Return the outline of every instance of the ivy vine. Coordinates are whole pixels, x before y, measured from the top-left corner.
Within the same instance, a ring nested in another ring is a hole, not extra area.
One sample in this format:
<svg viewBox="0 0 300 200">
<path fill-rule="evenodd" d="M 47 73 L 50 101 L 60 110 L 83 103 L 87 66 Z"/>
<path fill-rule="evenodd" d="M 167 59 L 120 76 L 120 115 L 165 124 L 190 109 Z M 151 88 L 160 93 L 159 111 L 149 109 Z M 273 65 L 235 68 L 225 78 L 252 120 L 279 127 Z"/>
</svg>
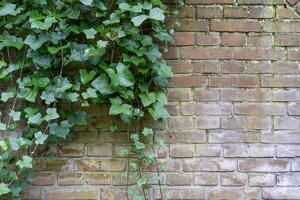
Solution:
<svg viewBox="0 0 300 200">
<path fill-rule="evenodd" d="M 0 95 L 1 107 L 6 108 L 7 112 L 3 112 L 0 118 L 0 181 L 0 196 L 4 195 L 12 199 L 19 199 L 22 191 L 32 179 L 34 164 L 41 162 L 35 155 L 39 146 L 49 142 L 56 143 L 61 139 L 67 139 L 72 137 L 72 128 L 77 125 L 83 125 L 87 124 L 85 112 L 68 110 L 65 105 L 76 104 L 86 107 L 92 105 L 109 104 L 109 114 L 118 117 L 127 127 L 127 133 L 131 144 L 129 148 L 123 150 L 122 155 L 128 160 L 128 166 L 124 176 L 128 182 L 130 175 L 135 181 L 138 189 L 129 189 L 127 183 L 127 197 L 140 200 L 148 199 L 148 193 L 151 185 L 143 173 L 144 168 L 154 165 L 158 173 L 157 180 L 159 184 L 159 169 L 156 149 L 164 145 L 163 140 L 155 139 L 155 131 L 144 123 L 147 116 L 151 116 L 156 121 L 167 119 L 169 115 L 165 107 L 167 102 L 166 91 L 168 84 L 168 78 L 173 76 L 171 69 L 162 56 L 165 45 L 173 42 L 165 22 L 166 16 L 170 13 L 167 7 L 159 0 L 14 0 L 2 0 L 0 4 Z M 120 128 L 113 124 L 110 131 L 115 132 Z M 177 0 L 177 5 L 183 4 L 182 0 Z M 179 12 L 174 11 L 175 16 Z"/>
</svg>

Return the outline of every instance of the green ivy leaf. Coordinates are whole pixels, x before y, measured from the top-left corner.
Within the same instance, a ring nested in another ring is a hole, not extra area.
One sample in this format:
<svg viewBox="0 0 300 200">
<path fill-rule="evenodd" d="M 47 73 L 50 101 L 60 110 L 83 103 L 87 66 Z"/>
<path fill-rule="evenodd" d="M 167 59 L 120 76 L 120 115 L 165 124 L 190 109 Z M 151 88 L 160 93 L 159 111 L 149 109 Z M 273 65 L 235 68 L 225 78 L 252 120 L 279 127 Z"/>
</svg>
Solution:
<svg viewBox="0 0 300 200">
<path fill-rule="evenodd" d="M 139 96 L 142 101 L 144 107 L 146 107 L 150 105 L 156 101 L 156 96 L 154 92 L 150 92 L 152 93 L 143 93 L 139 95 Z"/>
<path fill-rule="evenodd" d="M 141 15 L 134 17 L 130 20 L 133 22 L 134 26 L 139 27 L 147 18 L 148 20 L 148 16 L 146 15 Z"/>
<path fill-rule="evenodd" d="M 43 121 L 43 119 L 41 113 L 38 113 L 28 118 L 28 124 L 40 125 Z"/>
<path fill-rule="evenodd" d="M 46 113 L 47 111 L 47 115 L 45 116 L 45 120 L 48 121 L 49 121 L 59 118 L 59 116 L 57 112 L 57 109 L 55 108 L 47 108 Z"/>
<path fill-rule="evenodd" d="M 87 6 L 91 6 L 93 2 L 93 0 L 80 0 L 81 3 Z"/>
<path fill-rule="evenodd" d="M 15 95 L 15 93 L 13 92 L 2 92 L 1 95 L 1 101 L 6 102 L 10 99 L 14 97 Z"/>
<path fill-rule="evenodd" d="M 49 125 L 49 130 L 50 134 L 55 135 L 57 136 L 65 139 L 70 132 L 70 129 L 72 126 L 69 121 L 65 120 L 61 122 L 59 126 L 57 123 L 53 123 Z"/>
<path fill-rule="evenodd" d="M 1 183 L 0 184 L 0 196 L 6 194 L 7 194 L 11 191 L 10 190 L 7 184 Z"/>
<path fill-rule="evenodd" d="M 102 74 L 94 80 L 91 84 L 91 86 L 98 90 L 101 94 L 105 95 L 112 94 L 113 92 L 113 91 L 110 85 L 108 77 L 104 74 Z"/>
<path fill-rule="evenodd" d="M 21 169 L 26 168 L 32 168 L 32 164 L 33 158 L 27 155 L 25 155 L 21 157 L 23 158 L 16 163 Z"/>
<path fill-rule="evenodd" d="M 145 127 L 142 132 L 145 137 L 148 137 L 153 135 L 154 133 L 153 129 L 149 128 L 147 128 Z"/>
<path fill-rule="evenodd" d="M 121 63 L 118 63 L 117 68 L 116 66 L 117 72 L 118 80 L 121 86 L 128 87 L 133 86 L 134 84 L 134 78 L 131 72 L 128 67 Z"/>
<path fill-rule="evenodd" d="M 35 51 L 36 50 L 40 48 L 47 40 L 48 39 L 44 36 L 46 35 L 40 35 L 38 39 L 35 39 L 37 38 L 33 35 L 28 35 L 25 40 L 24 43 L 29 46 L 29 47 Z"/>
<path fill-rule="evenodd" d="M 85 34 L 87 39 L 94 39 L 96 34 L 97 34 L 97 31 L 93 28 L 89 28 L 91 29 L 87 29 L 83 30 L 84 34 Z"/>
<path fill-rule="evenodd" d="M 49 53 L 54 54 L 56 54 L 60 51 L 70 47 L 71 45 L 72 44 L 68 42 L 67 44 L 59 47 L 49 47 L 47 48 L 49 52 Z"/>
<path fill-rule="evenodd" d="M 165 17 L 163 13 L 163 10 L 157 7 L 155 8 L 154 8 L 150 10 L 149 18 L 152 19 L 160 21 L 164 21 L 165 19 Z"/>
<path fill-rule="evenodd" d="M 6 124 L 0 122 L 0 131 L 5 131 L 7 129 Z"/>
<path fill-rule="evenodd" d="M 10 117 L 12 117 L 13 121 L 19 121 L 20 120 L 21 112 L 11 111 L 9 114 Z"/>
<path fill-rule="evenodd" d="M 86 69 L 82 69 L 78 72 L 80 73 L 80 78 L 83 85 L 84 83 L 84 85 L 94 79 L 94 78 L 97 73 L 93 70 L 89 72 L 88 73 Z"/>
<path fill-rule="evenodd" d="M 35 139 L 35 144 L 40 145 L 44 144 L 44 143 L 48 137 L 48 135 L 44 134 L 40 131 L 36 133 L 35 132 L 34 136 L 36 140 Z"/>
<path fill-rule="evenodd" d="M 168 118 L 169 116 L 169 114 L 162 104 L 158 102 L 154 103 L 148 110 L 148 111 L 155 120 L 164 119 Z"/>
</svg>

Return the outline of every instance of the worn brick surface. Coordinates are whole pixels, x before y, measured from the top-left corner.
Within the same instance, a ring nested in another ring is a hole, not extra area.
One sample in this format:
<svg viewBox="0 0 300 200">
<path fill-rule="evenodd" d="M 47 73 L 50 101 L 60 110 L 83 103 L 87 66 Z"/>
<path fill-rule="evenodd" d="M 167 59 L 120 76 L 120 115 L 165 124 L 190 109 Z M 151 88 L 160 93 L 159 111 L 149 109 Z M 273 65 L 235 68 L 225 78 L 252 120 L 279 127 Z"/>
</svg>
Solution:
<svg viewBox="0 0 300 200">
<path fill-rule="evenodd" d="M 165 55 L 175 74 L 170 80 L 170 86 L 168 92 L 170 119 L 161 125 L 155 125 L 168 145 L 159 151 L 159 162 L 164 166 L 160 173 L 164 200 L 179 199 L 193 200 L 208 199 L 248 200 L 253 199 L 300 199 L 300 53 L 300 0 L 185 0 L 187 5 L 180 10 L 179 21 L 182 25 L 176 25 L 174 36 L 175 43 Z M 38 174 L 32 181 L 32 185 L 23 194 L 23 199 L 38 199 L 49 200 L 72 199 L 121 200 L 126 199 L 125 185 L 127 181 L 120 177 L 127 166 L 126 160 L 120 156 L 121 148 L 128 146 L 128 139 L 124 133 L 111 134 L 108 130 L 113 119 L 106 115 L 108 107 L 86 108 L 90 119 L 88 127 L 82 127 L 77 132 L 72 142 L 54 147 L 53 151 L 58 158 L 36 167 Z M 159 189 L 154 180 L 154 168 L 146 168 L 146 175 L 154 185 L 149 194 L 149 200 L 160 199 Z M 130 178 L 128 183 L 132 184 L 134 180 Z M 166 0 L 165 2 L 173 3 L 173 0 Z"/>
</svg>

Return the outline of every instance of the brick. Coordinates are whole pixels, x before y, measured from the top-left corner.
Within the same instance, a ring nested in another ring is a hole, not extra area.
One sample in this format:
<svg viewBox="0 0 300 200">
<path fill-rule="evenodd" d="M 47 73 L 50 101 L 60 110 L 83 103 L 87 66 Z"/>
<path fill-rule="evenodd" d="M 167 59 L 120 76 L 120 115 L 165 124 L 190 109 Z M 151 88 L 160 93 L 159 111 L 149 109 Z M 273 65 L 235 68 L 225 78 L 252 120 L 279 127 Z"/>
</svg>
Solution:
<svg viewBox="0 0 300 200">
<path fill-rule="evenodd" d="M 254 87 L 258 87 L 259 83 L 259 80 L 257 76 L 253 75 L 223 75 L 221 76 L 217 75 L 213 75 L 209 77 L 209 85 L 212 87 Z"/>
<path fill-rule="evenodd" d="M 252 186 L 258 186 L 262 187 L 263 185 L 263 187 L 274 186 L 275 184 L 275 175 L 273 174 L 260 174 L 262 173 L 258 174 L 249 175 L 249 185 Z"/>
<path fill-rule="evenodd" d="M 288 113 L 291 115 L 300 115 L 300 103 L 289 103 L 288 106 Z"/>
<path fill-rule="evenodd" d="M 273 72 L 277 74 L 298 74 L 299 72 L 299 64 L 296 62 L 276 62 L 274 65 Z"/>
<path fill-rule="evenodd" d="M 169 65 L 170 65 L 172 69 L 175 74 L 183 74 L 193 72 L 193 66 L 191 62 L 187 61 L 169 61 Z"/>
<path fill-rule="evenodd" d="M 198 61 L 193 63 L 194 65 L 194 70 L 195 72 L 204 73 L 218 73 L 219 71 L 218 62 L 216 61 L 212 61 L 207 60 L 203 61 Z"/>
<path fill-rule="evenodd" d="M 195 147 L 192 145 L 171 145 L 170 148 L 170 156 L 173 157 L 177 158 L 186 157 L 193 157 L 195 153 Z"/>
<path fill-rule="evenodd" d="M 277 148 L 277 157 L 300 157 L 300 146 L 298 145 L 278 145 Z"/>
<path fill-rule="evenodd" d="M 54 185 L 55 183 L 55 178 L 53 173 L 49 172 L 41 172 L 37 174 L 36 174 L 32 181 L 31 182 L 32 185 L 37 185 L 35 186 L 39 185 L 43 186 L 50 185 Z"/>
<path fill-rule="evenodd" d="M 234 101 L 232 102 L 239 101 L 247 101 L 256 102 L 269 101 L 272 99 L 272 95 L 270 91 L 269 90 L 259 89 L 222 89 L 221 92 L 221 99 L 225 101 Z"/>
<path fill-rule="evenodd" d="M 234 2 L 234 0 L 186 0 L 185 3 L 188 4 L 201 4 L 199 5 L 208 4 L 233 4 Z"/>
<path fill-rule="evenodd" d="M 112 156 L 112 145 L 110 144 L 100 144 L 94 143 L 92 144 L 88 144 L 87 147 L 87 155 L 90 156 L 96 156 L 107 157 Z"/>
<path fill-rule="evenodd" d="M 220 157 L 221 155 L 221 147 L 220 145 L 208 144 L 198 144 L 200 145 L 196 145 L 196 153 L 195 155 L 199 157 Z"/>
<path fill-rule="evenodd" d="M 170 83 L 169 86 L 172 87 L 199 87 L 206 86 L 207 84 L 207 77 L 201 76 L 197 76 L 191 75 L 193 76 L 182 76 L 174 77 L 170 79 Z"/>
<path fill-rule="evenodd" d="M 199 89 L 195 89 L 194 94 L 194 100 L 202 102 L 209 101 L 218 101 L 220 97 L 219 96 L 219 91 L 215 90 Z"/>
<path fill-rule="evenodd" d="M 167 181 L 167 185 L 176 186 L 186 186 L 184 185 L 188 186 L 192 184 L 192 178 L 191 174 L 181 174 L 177 173 L 175 174 L 167 174 L 166 177 Z"/>
<path fill-rule="evenodd" d="M 298 0 L 287 0 L 288 3 L 293 6 L 300 1 Z"/>
<path fill-rule="evenodd" d="M 235 47 L 241 47 L 246 45 L 246 36 L 243 34 L 235 33 L 231 33 L 233 34 L 223 34 L 221 37 L 221 42 L 222 40 L 221 44 L 224 46 Z"/>
<path fill-rule="evenodd" d="M 235 117 L 226 118 L 222 118 L 221 121 L 221 128 L 226 129 L 230 129 L 234 130 L 235 129 L 244 129 L 246 126 L 246 121 L 244 117 L 235 116 Z"/>
<path fill-rule="evenodd" d="M 170 115 L 178 115 L 179 113 L 179 107 L 177 103 L 173 103 L 169 102 L 167 106 L 166 104 L 166 110 L 168 111 Z"/>
<path fill-rule="evenodd" d="M 221 131 L 209 131 L 209 135 L 208 133 L 210 143 L 248 143 L 259 142 L 260 140 L 260 134 L 257 132 L 247 132 L 232 130 L 225 130 Z"/>
<path fill-rule="evenodd" d="M 286 113 L 286 109 L 284 104 L 274 103 L 238 103 L 234 105 L 234 113 L 238 114 L 249 115 L 283 115 Z"/>
<path fill-rule="evenodd" d="M 284 5 L 285 3 L 285 1 L 283 0 L 238 0 L 237 3 L 241 4 L 250 5 L 254 5 L 258 4 L 265 5 Z"/>
<path fill-rule="evenodd" d="M 295 133 L 290 131 L 274 131 L 273 133 L 271 132 L 266 132 L 261 135 L 261 141 L 264 143 L 277 143 L 284 144 L 295 143 L 299 144 L 300 142 L 300 135 L 299 133 Z"/>
<path fill-rule="evenodd" d="M 245 188 L 222 187 L 218 188 L 215 188 L 208 192 L 208 198 L 211 199 L 259 199 L 260 193 L 259 189 L 255 188 Z"/>
<path fill-rule="evenodd" d="M 226 115 L 231 114 L 231 105 L 229 104 L 224 103 L 220 104 L 214 103 L 198 103 L 197 106 L 194 107 L 196 116 L 197 115 Z"/>
<path fill-rule="evenodd" d="M 42 188 L 39 188 L 31 186 L 27 186 L 24 190 L 21 195 L 21 199 L 28 200 L 26 199 L 34 200 L 38 200 L 42 199 Z"/>
<path fill-rule="evenodd" d="M 173 36 L 173 38 L 175 42 L 176 45 L 179 46 L 193 45 L 195 40 L 194 38 L 195 38 L 193 33 L 175 33 Z"/>
<path fill-rule="evenodd" d="M 220 39 L 219 34 L 197 34 L 197 44 L 203 46 L 215 46 L 220 44 Z"/>
<path fill-rule="evenodd" d="M 163 189 L 162 192 L 164 196 L 164 199 L 185 199 L 187 200 L 200 199 L 198 198 L 203 199 L 205 198 L 205 193 L 203 188 L 195 188 L 197 189 L 189 188 L 183 189 L 177 188 L 179 189 L 173 188 L 175 189 L 169 188 L 171 189 Z M 154 194 L 154 198 L 157 199 L 161 199 L 159 190 L 155 190 Z"/>
<path fill-rule="evenodd" d="M 246 66 L 244 62 L 238 61 L 233 61 L 229 60 L 231 61 L 224 61 L 220 63 L 221 71 L 221 72 L 225 74 L 228 73 L 245 73 L 246 69 Z"/>
<path fill-rule="evenodd" d="M 273 157 L 274 155 L 274 147 L 272 145 L 258 144 L 252 144 L 250 145 L 249 146 L 249 156 L 252 157 Z"/>
<path fill-rule="evenodd" d="M 111 183 L 111 177 L 108 173 L 94 172 L 92 173 L 85 173 L 85 180 L 87 184 L 94 185 L 107 185 Z"/>
<path fill-rule="evenodd" d="M 50 189 L 46 190 L 46 198 L 50 200 L 60 199 L 69 200 L 73 200 L 77 199 L 84 200 L 94 200 L 98 199 L 98 189 L 89 188 L 79 187 L 81 188 L 75 187 L 77 188 L 69 187 L 67 188 L 60 188 Z"/>
<path fill-rule="evenodd" d="M 284 53 L 284 51 L 276 49 L 266 49 L 248 48 L 244 48 L 240 49 L 236 49 L 233 53 L 233 58 L 239 60 L 283 60 L 285 56 Z"/>
<path fill-rule="evenodd" d="M 206 140 L 206 135 L 204 131 L 198 131 L 196 132 L 190 131 L 186 132 L 170 132 L 166 134 L 164 134 L 164 140 L 165 138 L 166 142 L 173 143 L 204 143 Z"/>
<path fill-rule="evenodd" d="M 238 163 L 238 167 L 240 171 L 249 172 L 285 172 L 289 171 L 290 167 L 290 165 L 289 161 L 285 160 L 273 159 L 246 159 L 244 160 L 240 160 Z"/>
<path fill-rule="evenodd" d="M 278 188 L 264 188 L 263 191 L 263 198 L 268 199 L 291 199 L 289 200 L 296 199 L 300 199 L 300 188 L 293 188 L 285 187 L 282 187 Z"/>
<path fill-rule="evenodd" d="M 300 186 L 300 174 L 298 173 L 294 173 L 290 174 L 281 174 L 277 175 L 277 185 L 280 186 Z"/>
<path fill-rule="evenodd" d="M 51 171 L 69 171 L 71 168 L 71 164 L 70 160 L 47 160 L 42 164 L 41 168 L 42 170 Z"/>
<path fill-rule="evenodd" d="M 213 186 L 218 185 L 218 176 L 216 174 L 210 173 L 202 173 L 200 174 L 195 174 L 194 177 L 194 183 L 195 185 L 208 186 Z"/>
<path fill-rule="evenodd" d="M 276 11 L 277 17 L 277 18 L 282 19 L 291 19 L 298 18 L 297 14 L 296 13 L 296 12 L 289 8 L 279 7 L 279 9 L 278 7 Z"/>
<path fill-rule="evenodd" d="M 191 89 L 186 88 L 182 89 L 184 88 L 169 88 L 168 91 L 168 100 L 172 102 L 177 101 L 190 101 L 192 98 L 192 94 Z"/>
<path fill-rule="evenodd" d="M 106 188 L 102 188 L 101 190 L 101 194 L 100 196 L 101 200 L 108 200 L 117 199 L 121 200 L 125 199 L 127 195 L 126 196 L 126 191 L 122 190 L 118 188 L 114 189 Z"/>
<path fill-rule="evenodd" d="M 299 94 L 297 90 L 275 90 L 277 91 L 273 91 L 273 100 L 276 101 L 298 101 L 299 99 Z"/>
<path fill-rule="evenodd" d="M 185 17 L 189 18 L 193 18 L 196 14 L 196 13 L 195 9 L 191 6 L 186 6 L 181 8 L 180 8 L 179 12 L 179 16 L 182 18 L 186 18 Z"/>
<path fill-rule="evenodd" d="M 267 18 L 272 18 L 275 12 L 274 12 L 272 7 L 250 7 L 249 10 L 249 18 L 256 18 L 260 19 Z"/>
<path fill-rule="evenodd" d="M 221 185 L 224 186 L 241 186 L 246 185 L 248 177 L 246 174 L 236 173 L 223 173 L 225 174 L 221 174 Z"/>
<path fill-rule="evenodd" d="M 285 88 L 296 87 L 300 87 L 300 76 L 296 75 L 273 75 L 275 76 L 269 75 L 262 75 L 262 86 L 264 87 Z"/>
<path fill-rule="evenodd" d="M 225 7 L 223 10 L 224 14 L 224 18 L 247 18 L 248 16 L 248 9 L 245 7 L 240 6 L 238 7 Z"/>
<path fill-rule="evenodd" d="M 57 181 L 58 185 L 82 185 L 83 183 L 83 174 L 79 173 L 71 172 L 62 172 L 64 173 L 59 173 L 58 175 L 58 179 Z"/>
<path fill-rule="evenodd" d="M 185 159 L 183 165 L 183 170 L 187 172 L 207 171 L 216 171 L 220 172 L 224 171 L 234 171 L 236 167 L 234 161 L 230 160 L 216 161 L 217 160 L 208 161 L 210 160 L 192 159 Z"/>
<path fill-rule="evenodd" d="M 169 120 L 169 129 L 180 129 L 178 130 L 187 129 L 193 129 L 194 125 L 194 121 L 192 117 L 170 117 Z"/>
<path fill-rule="evenodd" d="M 229 32 L 260 32 L 262 29 L 261 25 L 259 22 L 255 22 L 237 21 L 214 21 L 212 22 L 211 23 L 211 29 L 212 31 Z"/>
<path fill-rule="evenodd" d="M 300 160 L 295 160 L 297 159 L 293 160 L 292 161 L 292 172 L 300 172 Z"/>
<path fill-rule="evenodd" d="M 126 168 L 126 164 L 124 161 L 120 160 L 101 160 L 89 159 L 86 159 L 82 160 L 76 160 L 75 163 L 75 168 L 76 170 L 87 171 L 108 171 L 112 172 L 117 171 L 122 171 Z"/>
<path fill-rule="evenodd" d="M 179 54 L 178 49 L 177 47 L 171 47 L 167 49 L 163 54 L 163 56 L 166 60 L 177 59 L 179 58 Z"/>
<path fill-rule="evenodd" d="M 272 34 L 258 33 L 250 33 L 248 37 L 247 46 L 252 47 L 271 47 L 273 45 L 273 41 Z"/>
<path fill-rule="evenodd" d="M 62 145 L 59 149 L 59 153 L 61 157 L 79 157 L 83 156 L 84 152 L 84 144 L 76 143 L 72 143 L 70 144 L 66 144 Z"/>
<path fill-rule="evenodd" d="M 195 121 L 195 127 L 199 129 L 215 129 L 220 128 L 220 118 L 218 117 L 197 117 Z"/>
<path fill-rule="evenodd" d="M 247 145 L 237 144 L 230 144 L 226 145 L 223 145 L 223 151 L 224 157 L 248 157 L 249 153 L 248 152 L 248 147 Z"/>
<path fill-rule="evenodd" d="M 268 61 L 248 61 L 247 68 L 247 73 L 260 73 L 258 74 L 271 73 L 272 71 L 272 66 L 270 62 Z"/>
<path fill-rule="evenodd" d="M 184 19 L 186 20 L 178 20 L 179 24 L 180 24 L 179 26 L 175 26 L 175 30 L 180 31 L 186 31 L 195 32 L 193 31 L 200 32 L 204 32 L 208 31 L 209 27 L 208 23 L 207 21 L 197 20 L 190 20 Z"/>
<path fill-rule="evenodd" d="M 197 10 L 197 18 L 221 18 L 222 16 L 222 11 L 220 6 L 218 7 L 198 7 Z"/>
<path fill-rule="evenodd" d="M 271 129 L 272 125 L 272 122 L 271 117 L 246 117 L 245 119 L 246 127 L 248 130 L 261 129 Z"/>
<path fill-rule="evenodd" d="M 299 129 L 300 127 L 300 120 L 296 118 L 290 117 L 276 117 L 274 121 L 274 129 L 281 129 L 292 130 Z"/>
<path fill-rule="evenodd" d="M 300 45 L 300 38 L 299 40 L 300 34 L 294 33 L 280 33 L 276 35 L 275 40 L 275 45 L 279 46 L 294 47 L 299 47 Z"/>
<path fill-rule="evenodd" d="M 187 48 L 187 47 L 181 49 L 181 57 L 184 59 L 206 59 L 204 60 L 211 59 L 231 59 L 232 55 L 232 51 L 231 49 L 219 48 Z"/>
<path fill-rule="evenodd" d="M 262 23 L 263 31 L 266 32 L 272 32 L 276 33 L 285 32 L 291 33 L 289 32 L 300 32 L 300 23 L 298 22 L 292 22 L 288 23 L 280 22 L 264 22 Z"/>
</svg>

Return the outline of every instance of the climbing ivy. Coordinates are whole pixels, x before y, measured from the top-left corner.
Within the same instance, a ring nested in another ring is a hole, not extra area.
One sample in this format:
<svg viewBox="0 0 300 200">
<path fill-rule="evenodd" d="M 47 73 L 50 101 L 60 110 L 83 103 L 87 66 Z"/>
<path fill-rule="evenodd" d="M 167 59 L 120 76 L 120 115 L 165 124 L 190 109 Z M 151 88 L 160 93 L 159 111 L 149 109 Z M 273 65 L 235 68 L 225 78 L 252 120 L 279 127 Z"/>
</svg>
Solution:
<svg viewBox="0 0 300 200">
<path fill-rule="evenodd" d="M 152 187 L 143 172 L 144 167 L 155 165 L 158 172 L 157 181 L 159 182 L 159 168 L 157 164 L 157 154 L 156 149 L 164 145 L 163 141 L 156 138 L 154 130 L 146 125 L 145 120 L 149 115 L 156 121 L 167 119 L 169 115 L 164 106 L 167 102 L 166 93 L 168 78 L 173 76 L 171 69 L 161 55 L 167 45 L 173 42 L 170 32 L 166 27 L 166 16 L 170 14 L 169 9 L 159 0 L 25 0 L 17 1 L 2 0 L 0 4 L 0 58 L 1 108 L 8 110 L 2 113 L 0 120 L 0 195 L 4 195 L 14 199 L 19 199 L 22 191 L 33 176 L 33 167 L 40 162 L 35 155 L 39 146 L 49 142 L 56 143 L 61 139 L 71 139 L 74 126 L 87 124 L 85 111 L 68 109 L 70 104 L 86 107 L 92 105 L 109 104 L 109 114 L 118 117 L 127 127 L 128 138 L 131 142 L 130 147 L 122 151 L 122 156 L 126 157 L 128 162 L 127 170 L 124 174 L 125 179 L 133 178 L 138 188 L 130 189 L 127 185 L 127 197 L 134 199 L 147 199 L 148 190 Z M 112 133 L 117 131 L 119 127 L 113 124 L 111 128 Z M 183 4 L 181 0 L 177 0 L 177 5 Z M 175 16 L 179 12 L 174 11 Z"/>
</svg>

